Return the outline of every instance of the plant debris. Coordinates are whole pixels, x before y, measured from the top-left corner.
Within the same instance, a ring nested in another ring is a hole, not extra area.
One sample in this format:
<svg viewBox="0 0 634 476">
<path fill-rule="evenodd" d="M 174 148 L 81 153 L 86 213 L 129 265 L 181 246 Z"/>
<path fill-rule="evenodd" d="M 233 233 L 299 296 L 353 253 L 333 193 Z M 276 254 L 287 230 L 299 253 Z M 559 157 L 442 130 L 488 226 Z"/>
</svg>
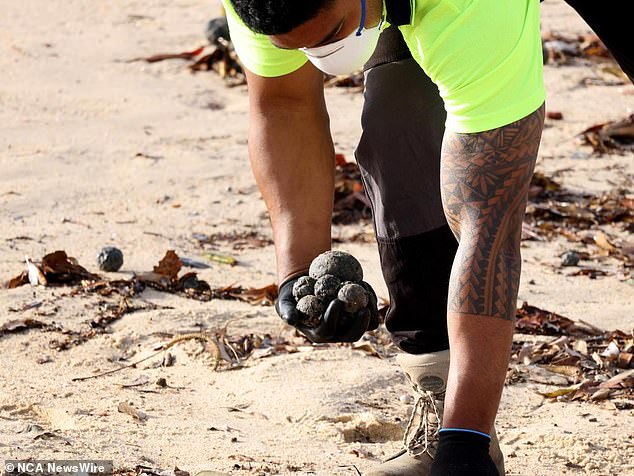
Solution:
<svg viewBox="0 0 634 476">
<path fill-rule="evenodd" d="M 370 220 L 371 216 L 371 211 L 370 204 L 365 194 L 358 165 L 354 162 L 348 162 L 343 154 L 336 154 L 335 183 L 334 209 L 332 220 L 333 224 L 352 224 Z"/>
<path fill-rule="evenodd" d="M 601 260 L 608 257 L 614 258 L 622 263 L 623 269 L 622 274 L 626 280 L 630 268 L 634 268 L 634 243 L 613 237 L 600 228 L 605 225 L 611 225 L 626 232 L 634 232 L 634 196 L 626 189 L 619 188 L 597 195 L 573 192 L 565 189 L 558 183 L 536 171 L 531 183 L 523 230 L 523 239 L 549 240 L 555 236 L 562 236 L 572 242 L 585 244 L 591 247 L 591 253 L 576 252 L 580 259 Z M 576 274 L 586 274 L 595 277 L 607 273 L 606 269 L 579 270 Z M 566 260 L 565 264 L 576 265 L 573 260 Z"/>
<path fill-rule="evenodd" d="M 619 330 L 605 331 L 583 321 L 578 322 L 524 303 L 517 312 L 516 333 L 514 340 L 511 367 L 507 375 L 507 383 L 514 383 L 528 381 L 549 385 L 556 385 L 563 387 L 539 392 L 546 397 L 566 401 L 582 400 L 596 402 L 609 399 L 614 400 L 615 408 L 629 408 L 634 405 L 634 330 L 627 333 Z M 529 335 L 552 336 L 550 340 L 537 339 Z"/>
<path fill-rule="evenodd" d="M 17 276 L 8 281 L 7 288 L 15 288 L 27 284 L 48 286 L 61 285 L 71 285 L 78 284 L 85 281 L 95 281 L 101 279 L 99 275 L 88 272 L 86 269 L 79 265 L 76 259 L 68 256 L 65 251 L 57 251 L 43 256 L 41 263 L 34 263 L 27 257 L 26 259 L 27 269 Z"/>
<path fill-rule="evenodd" d="M 202 46 L 190 51 L 186 51 L 175 53 L 166 53 L 153 55 L 146 57 L 140 57 L 129 60 L 128 62 L 144 61 L 150 63 L 160 62 L 165 60 L 178 59 L 191 60 L 188 69 L 193 73 L 201 71 L 215 71 L 225 82 L 226 86 L 233 87 L 246 84 L 246 76 L 242 65 L 229 38 L 225 38 L 225 33 L 221 33 L 209 39 L 210 45 Z M 226 29 L 227 35 L 228 37 L 228 29 Z"/>
<path fill-rule="evenodd" d="M 254 230 L 249 231 L 233 231 L 225 233 L 218 233 L 210 235 L 202 233 L 193 233 L 192 237 L 200 247 L 204 247 L 204 245 L 211 245 L 215 247 L 226 244 L 230 244 L 233 250 L 256 249 L 268 246 L 273 245 L 273 240 L 260 234 Z"/>
<path fill-rule="evenodd" d="M 325 87 L 340 87 L 349 88 L 355 92 L 362 92 L 364 87 L 364 75 L 362 71 L 358 71 L 347 75 L 339 75 L 335 76 L 331 75 L 325 75 L 324 84 Z"/>
<path fill-rule="evenodd" d="M 0 326 L 0 336 L 35 329 L 60 333 L 63 337 L 49 341 L 49 348 L 61 351 L 82 344 L 96 336 L 107 331 L 108 326 L 125 315 L 135 312 L 156 309 L 161 306 L 138 299 L 139 295 L 148 287 L 164 292 L 178 294 L 184 297 L 205 301 L 216 299 L 241 300 L 252 305 L 272 306 L 277 296 L 277 284 L 272 284 L 259 288 L 249 288 L 234 284 L 211 289 L 207 282 L 199 279 L 196 273 L 190 272 L 179 275 L 183 264 L 179 257 L 173 250 L 169 250 L 151 272 L 137 274 L 129 279 L 108 280 L 89 272 L 78 264 L 73 258 L 68 258 L 65 252 L 59 251 L 45 256 L 38 267 L 46 277 L 48 285 L 63 284 L 76 286 L 66 296 L 74 296 L 84 294 L 96 294 L 106 298 L 116 295 L 120 298 L 115 301 L 103 299 L 97 303 L 98 314 L 94 319 L 85 321 L 85 328 L 78 330 L 67 329 L 55 322 L 49 323 L 29 318 L 13 320 Z M 9 281 L 9 287 L 17 287 L 29 283 L 27 270 Z M 11 310 L 15 312 L 22 312 L 42 306 L 42 300 Z"/>
<path fill-rule="evenodd" d="M 559 65 L 565 65 L 577 63 L 581 60 L 602 61 L 613 61 L 612 57 L 607 48 L 595 34 L 565 35 L 556 32 L 548 31 L 542 33 L 542 42 L 544 54 L 544 63 L 553 63 Z"/>
<path fill-rule="evenodd" d="M 622 119 L 593 125 L 579 134 L 584 144 L 589 145 L 593 148 L 594 153 L 600 155 L 608 153 L 620 153 L 622 154 L 634 152 L 634 114 Z"/>
</svg>

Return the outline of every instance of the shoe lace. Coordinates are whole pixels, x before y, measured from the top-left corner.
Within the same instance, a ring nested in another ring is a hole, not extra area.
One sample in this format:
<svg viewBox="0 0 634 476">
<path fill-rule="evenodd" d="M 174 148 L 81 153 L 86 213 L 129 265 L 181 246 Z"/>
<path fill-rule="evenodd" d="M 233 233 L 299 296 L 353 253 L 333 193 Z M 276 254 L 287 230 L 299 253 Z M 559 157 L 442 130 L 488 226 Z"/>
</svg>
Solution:
<svg viewBox="0 0 634 476">
<path fill-rule="evenodd" d="M 427 453 L 431 455 L 429 451 L 438 438 L 441 422 L 441 411 L 436 401 L 442 400 L 445 392 L 436 392 L 424 390 L 414 383 L 414 389 L 418 396 L 411 415 L 404 435 L 403 444 L 409 455 L 415 457 Z"/>
</svg>

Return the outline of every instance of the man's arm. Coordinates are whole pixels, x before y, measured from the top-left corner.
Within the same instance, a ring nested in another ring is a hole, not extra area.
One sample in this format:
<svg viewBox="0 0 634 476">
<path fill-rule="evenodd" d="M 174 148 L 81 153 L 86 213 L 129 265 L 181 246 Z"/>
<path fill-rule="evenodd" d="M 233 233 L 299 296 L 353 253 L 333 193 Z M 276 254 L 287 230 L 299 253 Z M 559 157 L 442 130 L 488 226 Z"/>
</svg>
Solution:
<svg viewBox="0 0 634 476">
<path fill-rule="evenodd" d="M 294 72 L 280 77 L 266 78 L 247 71 L 250 106 L 249 153 L 253 173 L 270 215 L 276 250 L 278 282 L 282 283 L 286 279 L 308 269 L 313 258 L 331 247 L 331 224 L 334 194 L 334 154 L 323 90 L 323 74 L 309 63 Z"/>
</svg>

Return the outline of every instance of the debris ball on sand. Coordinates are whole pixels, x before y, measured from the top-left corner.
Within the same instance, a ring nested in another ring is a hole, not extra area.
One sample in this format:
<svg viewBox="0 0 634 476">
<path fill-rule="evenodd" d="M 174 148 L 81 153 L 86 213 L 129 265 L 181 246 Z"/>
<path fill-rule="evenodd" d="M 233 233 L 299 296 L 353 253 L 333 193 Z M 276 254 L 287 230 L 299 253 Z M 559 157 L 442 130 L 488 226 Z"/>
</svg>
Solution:
<svg viewBox="0 0 634 476">
<path fill-rule="evenodd" d="M 115 272 L 119 270 L 123 264 L 123 255 L 122 251 L 115 247 L 109 246 L 102 248 L 98 256 L 97 260 L 100 270 L 108 272 Z"/>
</svg>

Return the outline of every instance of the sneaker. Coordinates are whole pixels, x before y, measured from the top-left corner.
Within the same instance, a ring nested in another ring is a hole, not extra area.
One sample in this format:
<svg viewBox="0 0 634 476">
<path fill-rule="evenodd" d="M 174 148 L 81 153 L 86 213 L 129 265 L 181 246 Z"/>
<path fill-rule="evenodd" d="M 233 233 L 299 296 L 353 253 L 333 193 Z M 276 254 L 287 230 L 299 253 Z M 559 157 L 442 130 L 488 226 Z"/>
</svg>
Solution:
<svg viewBox="0 0 634 476">
<path fill-rule="evenodd" d="M 413 410 L 404 434 L 403 449 L 369 472 L 365 476 L 426 476 L 430 474 L 432 462 L 438 442 L 442 419 L 447 380 L 449 369 L 449 350 L 433 353 L 416 355 L 403 353 L 398 355 L 396 360 L 405 373 L 413 388 L 416 399 Z M 491 436 L 490 454 L 501 476 L 505 475 L 503 456 L 500 449 L 495 429 L 492 429 Z"/>
</svg>

